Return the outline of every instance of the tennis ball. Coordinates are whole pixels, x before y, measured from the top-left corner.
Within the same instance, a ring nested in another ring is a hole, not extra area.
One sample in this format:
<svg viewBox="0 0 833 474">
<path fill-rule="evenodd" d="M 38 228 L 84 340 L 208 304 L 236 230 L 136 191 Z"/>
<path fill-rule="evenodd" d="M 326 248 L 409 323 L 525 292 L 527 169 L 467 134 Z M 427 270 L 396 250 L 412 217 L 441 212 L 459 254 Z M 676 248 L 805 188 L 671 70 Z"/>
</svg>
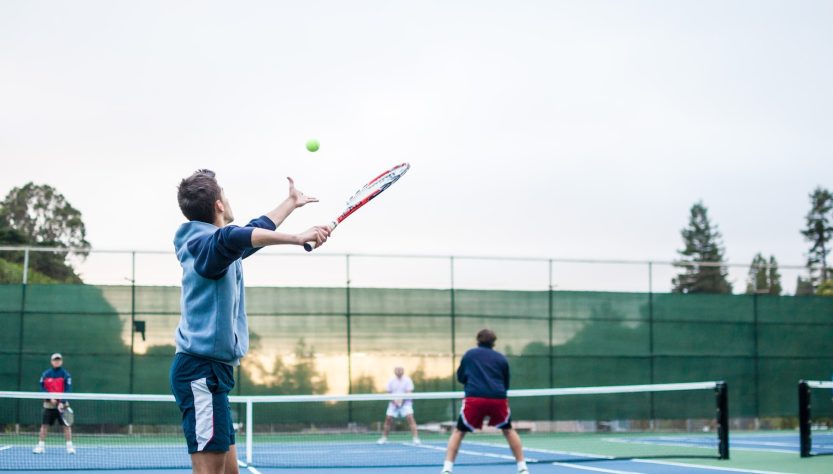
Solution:
<svg viewBox="0 0 833 474">
<path fill-rule="evenodd" d="M 306 142 L 306 149 L 311 152 L 316 152 L 320 147 L 319 141 L 315 139 L 311 139 Z"/>
</svg>

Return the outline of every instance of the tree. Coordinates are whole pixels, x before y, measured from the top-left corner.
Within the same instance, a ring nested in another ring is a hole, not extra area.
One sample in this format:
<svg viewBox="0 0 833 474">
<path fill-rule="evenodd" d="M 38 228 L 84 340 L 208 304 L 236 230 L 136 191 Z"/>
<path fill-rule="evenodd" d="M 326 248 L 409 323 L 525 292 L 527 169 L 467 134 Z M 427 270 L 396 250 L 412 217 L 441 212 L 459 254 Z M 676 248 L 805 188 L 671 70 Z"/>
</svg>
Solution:
<svg viewBox="0 0 833 474">
<path fill-rule="evenodd" d="M 800 276 L 798 276 L 796 286 L 796 296 L 806 296 L 813 295 L 815 292 L 811 281 Z"/>
<path fill-rule="evenodd" d="M 812 244 L 808 254 L 807 265 L 810 276 L 810 281 L 815 289 L 833 276 L 833 272 L 828 268 L 826 260 L 833 236 L 833 212 L 833 193 L 818 186 L 810 195 L 811 208 L 806 217 L 806 226 L 801 232 L 805 239 Z"/>
<path fill-rule="evenodd" d="M 732 293 L 732 284 L 727 280 L 728 272 L 723 263 L 725 250 L 721 241 L 722 237 L 716 226 L 712 224 L 708 216 L 708 211 L 701 201 L 693 205 L 690 211 L 689 222 L 687 227 L 680 231 L 686 248 L 677 252 L 683 257 L 678 261 L 677 266 L 684 267 L 684 271 L 672 279 L 673 291 L 677 293 Z M 712 265 L 703 265 L 707 263 Z"/>
<path fill-rule="evenodd" d="M 781 278 L 777 262 L 774 256 L 770 256 L 769 263 L 760 252 L 754 257 L 750 266 L 747 284 L 746 293 L 751 294 L 762 293 L 774 295 L 779 295 L 782 291 Z"/>
<path fill-rule="evenodd" d="M 81 213 L 70 204 L 62 194 L 49 185 L 37 185 L 31 182 L 21 187 L 13 188 L 0 204 L 0 242 L 5 244 L 89 249 L 90 245 L 86 240 L 86 232 Z M 30 252 L 29 267 L 58 281 L 80 283 L 81 281 L 67 260 L 69 252 Z M 22 263 L 23 255 L 16 255 L 7 259 L 15 263 Z M 75 253 L 83 257 L 85 252 Z"/>
</svg>

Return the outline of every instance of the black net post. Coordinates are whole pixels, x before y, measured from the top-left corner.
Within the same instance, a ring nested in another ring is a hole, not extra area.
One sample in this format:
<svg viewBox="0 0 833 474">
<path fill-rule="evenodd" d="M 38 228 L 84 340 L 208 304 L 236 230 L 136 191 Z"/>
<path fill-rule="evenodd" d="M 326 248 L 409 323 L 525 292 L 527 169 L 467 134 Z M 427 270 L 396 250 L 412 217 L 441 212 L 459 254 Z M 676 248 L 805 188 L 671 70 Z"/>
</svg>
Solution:
<svg viewBox="0 0 833 474">
<path fill-rule="evenodd" d="M 729 460 L 729 425 L 728 402 L 728 384 L 722 381 L 717 383 L 715 390 L 716 394 L 716 411 L 718 438 L 719 443 L 718 447 L 719 459 L 725 460 Z"/>
<path fill-rule="evenodd" d="M 812 444 L 811 431 L 811 401 L 810 388 L 806 381 L 801 380 L 798 385 L 799 415 L 800 445 L 800 457 L 811 457 L 811 448 Z"/>
</svg>

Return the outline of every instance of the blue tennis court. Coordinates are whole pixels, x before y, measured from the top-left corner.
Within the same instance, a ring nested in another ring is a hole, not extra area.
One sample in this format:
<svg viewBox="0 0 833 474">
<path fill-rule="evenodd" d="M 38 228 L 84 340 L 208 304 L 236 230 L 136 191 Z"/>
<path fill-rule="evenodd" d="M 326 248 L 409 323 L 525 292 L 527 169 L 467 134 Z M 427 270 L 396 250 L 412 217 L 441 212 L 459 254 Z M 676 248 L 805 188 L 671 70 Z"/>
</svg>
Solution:
<svg viewBox="0 0 833 474">
<path fill-rule="evenodd" d="M 762 451 L 798 454 L 800 447 L 799 433 L 786 433 L 769 434 L 746 433 L 730 435 L 730 442 L 733 450 Z M 655 437 L 623 438 L 611 441 L 629 443 L 639 443 L 666 446 L 681 446 L 698 447 L 714 449 L 714 439 L 698 436 L 657 436 Z M 827 432 L 823 433 L 814 433 L 812 437 L 812 454 L 833 454 L 833 433 Z"/>
<path fill-rule="evenodd" d="M 277 458 L 283 467 L 258 468 L 241 465 L 241 471 L 256 474 L 300 472 L 307 474 L 331 474 L 335 472 L 356 473 L 360 472 L 418 474 L 439 472 L 446 445 L 440 441 L 418 445 L 407 443 L 390 443 L 382 446 L 365 443 L 334 443 L 330 445 L 290 444 L 271 445 L 258 443 L 257 450 L 262 461 L 274 463 Z M 140 452 L 138 447 L 79 447 L 76 455 L 69 456 L 57 447 L 41 455 L 33 455 L 28 447 L 16 446 L 0 451 L 0 465 L 9 472 L 38 472 L 59 470 L 65 473 L 96 472 L 100 473 L 123 472 L 125 461 L 141 456 L 142 469 L 129 469 L 134 473 L 156 473 L 177 474 L 191 471 L 188 469 L 165 469 L 161 467 L 176 464 L 187 467 L 189 460 L 181 447 L 166 446 L 142 447 Z M 720 472 L 729 473 L 766 471 L 700 466 L 676 460 L 652 459 L 627 459 L 563 451 L 531 448 L 524 450 L 532 472 L 545 473 L 601 472 L 608 473 L 665 473 Z M 479 442 L 464 442 L 457 460 L 454 472 L 468 474 L 510 473 L 515 471 L 514 460 L 505 445 Z M 4 463 L 4 459 L 27 459 L 26 470 L 15 471 L 13 466 Z M 643 443 L 666 443 L 670 437 L 642 438 Z M 696 448 L 707 446 L 697 444 L 696 438 L 677 437 L 681 444 L 691 443 Z M 321 467 L 307 469 L 312 455 Z M 343 467 L 345 457 L 360 467 Z M 332 462 L 331 466 L 322 465 L 322 460 Z M 120 469 L 108 469 L 120 463 Z"/>
</svg>

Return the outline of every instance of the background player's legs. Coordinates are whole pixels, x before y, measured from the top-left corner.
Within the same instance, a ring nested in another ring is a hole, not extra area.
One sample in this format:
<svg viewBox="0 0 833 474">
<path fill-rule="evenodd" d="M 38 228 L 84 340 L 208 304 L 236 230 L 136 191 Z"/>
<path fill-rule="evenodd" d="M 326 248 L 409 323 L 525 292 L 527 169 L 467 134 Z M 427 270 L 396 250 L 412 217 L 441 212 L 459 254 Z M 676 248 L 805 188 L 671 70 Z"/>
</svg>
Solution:
<svg viewBox="0 0 833 474">
<path fill-rule="evenodd" d="M 408 414 L 406 418 L 409 425 L 412 436 L 414 442 L 417 443 L 419 442 L 419 439 L 417 431 L 417 427 L 414 416 L 412 414 Z"/>
<path fill-rule="evenodd" d="M 515 458 L 518 463 L 518 471 L 521 472 L 526 469 L 522 444 L 519 436 L 515 430 L 511 428 L 502 430 L 505 437 Z"/>
<path fill-rule="evenodd" d="M 71 454 L 75 454 L 75 449 L 72 443 L 71 427 L 63 425 L 63 429 L 65 437 L 67 453 Z"/>
<path fill-rule="evenodd" d="M 225 468 L 227 453 L 221 452 L 196 452 L 191 454 L 192 472 L 195 474 L 225 474 Z"/>
<path fill-rule="evenodd" d="M 516 460 L 519 461 L 523 461 L 524 457 L 521 440 L 519 436 L 515 430 L 511 428 L 502 430 L 505 437 Z"/>
<path fill-rule="evenodd" d="M 43 424 L 40 427 L 38 444 L 36 446 L 33 450 L 33 453 L 37 454 L 41 454 L 45 452 L 45 439 L 47 434 L 48 426 L 49 425 Z"/>
<path fill-rule="evenodd" d="M 383 438 L 387 438 L 388 435 L 391 427 L 392 426 L 393 418 L 392 416 L 386 416 L 383 428 Z"/>
<path fill-rule="evenodd" d="M 455 429 L 449 439 L 447 449 L 446 455 L 445 459 L 446 463 L 453 463 L 456 459 L 461 443 L 466 434 L 467 433 L 458 429 Z"/>
</svg>

